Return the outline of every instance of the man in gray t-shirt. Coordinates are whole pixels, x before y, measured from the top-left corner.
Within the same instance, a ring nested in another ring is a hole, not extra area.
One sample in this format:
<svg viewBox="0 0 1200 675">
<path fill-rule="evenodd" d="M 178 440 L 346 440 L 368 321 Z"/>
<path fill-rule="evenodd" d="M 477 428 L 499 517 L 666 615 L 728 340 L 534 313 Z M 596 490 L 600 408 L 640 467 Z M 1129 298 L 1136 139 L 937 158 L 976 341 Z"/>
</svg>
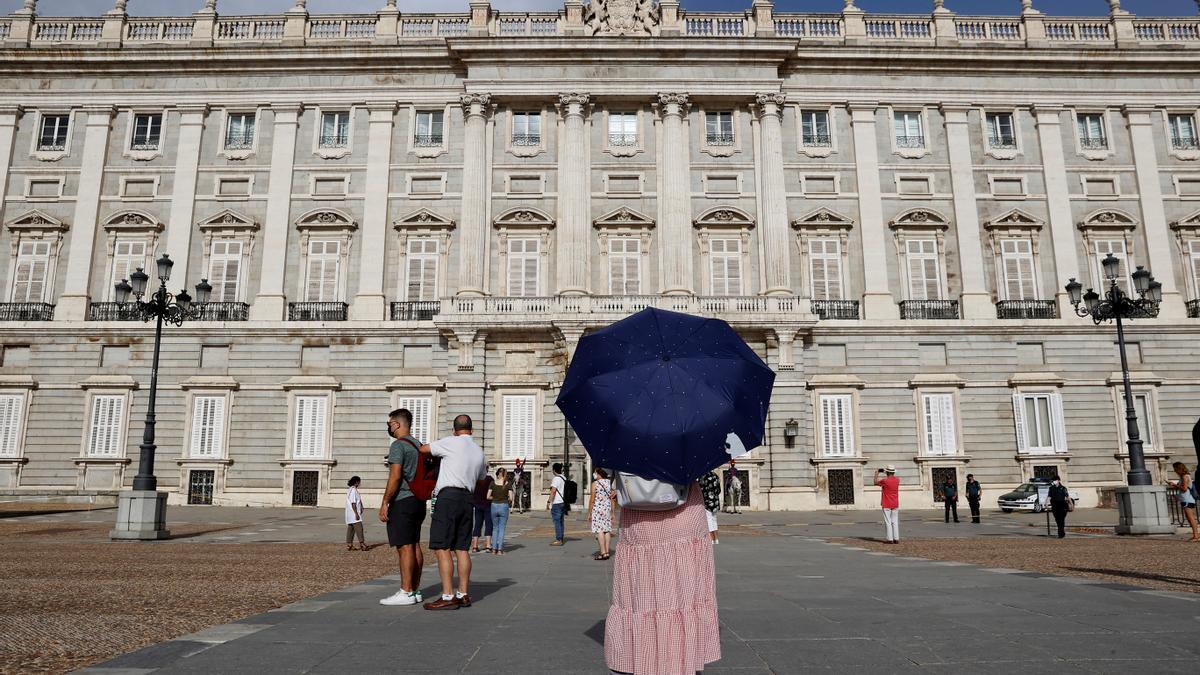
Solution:
<svg viewBox="0 0 1200 675">
<path fill-rule="evenodd" d="M 420 546 L 420 532 L 426 513 L 426 503 L 413 495 L 409 484 L 416 474 L 420 442 L 411 436 L 412 413 L 403 407 L 390 413 L 388 421 L 389 433 L 393 438 L 388 454 L 389 476 L 380 509 L 379 519 L 386 524 L 389 544 L 397 549 L 401 579 L 401 591 L 380 601 L 382 605 L 415 605 L 423 600 L 419 592 L 423 558 Z"/>
</svg>

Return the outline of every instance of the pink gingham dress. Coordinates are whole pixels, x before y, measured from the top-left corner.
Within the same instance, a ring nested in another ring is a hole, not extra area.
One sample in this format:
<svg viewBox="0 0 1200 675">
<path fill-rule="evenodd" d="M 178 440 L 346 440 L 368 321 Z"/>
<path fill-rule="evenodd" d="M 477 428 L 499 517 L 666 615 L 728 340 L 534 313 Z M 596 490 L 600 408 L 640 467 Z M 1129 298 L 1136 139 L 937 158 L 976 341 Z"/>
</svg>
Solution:
<svg viewBox="0 0 1200 675">
<path fill-rule="evenodd" d="M 620 536 L 614 563 L 612 604 L 608 612 L 605 633 L 605 654 L 607 666 L 614 671 L 639 675 L 692 675 L 721 658 L 715 586 L 715 565 L 702 496 L 698 485 L 691 485 L 686 505 L 670 511 L 639 511 L 622 508 Z"/>
</svg>

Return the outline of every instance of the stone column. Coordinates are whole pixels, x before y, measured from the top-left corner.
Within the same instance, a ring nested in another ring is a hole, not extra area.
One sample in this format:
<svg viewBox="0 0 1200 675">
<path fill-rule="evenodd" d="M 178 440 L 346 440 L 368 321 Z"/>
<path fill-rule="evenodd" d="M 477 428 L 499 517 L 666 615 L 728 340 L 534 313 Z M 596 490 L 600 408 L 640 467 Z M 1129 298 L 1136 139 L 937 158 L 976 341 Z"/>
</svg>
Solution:
<svg viewBox="0 0 1200 675">
<path fill-rule="evenodd" d="M 461 225 L 459 229 L 459 282 L 458 295 L 480 296 L 485 294 L 484 262 L 488 257 L 488 225 L 486 221 L 490 187 L 488 183 L 487 150 L 487 126 L 492 109 L 489 94 L 473 93 L 462 95 L 461 102 L 465 120 Z"/>
<path fill-rule="evenodd" d="M 765 295 L 792 295 L 789 270 L 791 248 L 787 208 L 785 176 L 783 167 L 782 110 L 787 96 L 782 93 L 766 93 L 756 95 L 756 110 L 759 121 L 762 181 L 760 188 L 763 210 L 760 215 L 764 248 L 762 255 L 765 262 L 766 280 Z"/>
<path fill-rule="evenodd" d="M 1047 203 L 1055 266 L 1054 286 L 1060 318 L 1070 318 L 1076 316 L 1064 287 L 1069 278 L 1076 278 L 1088 288 L 1092 281 L 1081 276 L 1070 202 L 1066 197 L 1069 193 L 1062 139 L 1061 107 L 1039 106 L 1033 110 L 1036 120 L 1046 193 L 1049 197 Z"/>
<path fill-rule="evenodd" d="M 888 239 L 882 215 L 881 196 L 876 140 L 875 101 L 849 104 L 854 145 L 864 276 L 863 315 L 867 319 L 899 319 L 899 309 L 890 290 L 887 261 Z"/>
<path fill-rule="evenodd" d="M 690 191 L 690 171 L 688 157 L 688 142 L 683 129 L 683 118 L 689 106 L 687 94 L 663 93 L 658 96 L 658 108 L 662 119 L 658 169 L 661 175 L 662 193 L 658 195 L 661 263 L 663 293 L 667 295 L 689 295 L 693 293 L 693 254 Z"/>
<path fill-rule="evenodd" d="M 396 101 L 377 101 L 367 103 L 369 120 L 365 193 L 363 208 L 362 239 L 358 292 L 350 308 L 350 319 L 381 321 L 386 318 L 385 275 L 385 255 L 387 234 L 392 136 Z"/>
<path fill-rule="evenodd" d="M 180 122 L 170 213 L 167 229 L 167 244 L 165 252 L 169 254 L 175 262 L 171 277 L 185 283 L 193 282 L 188 274 L 194 219 L 194 210 L 203 126 L 208 109 L 207 104 L 187 104 L 179 106 Z M 206 276 L 208 271 L 203 269 L 197 278 Z"/>
<path fill-rule="evenodd" d="M 107 153 L 107 144 L 114 110 L 112 106 L 89 106 L 78 112 L 75 121 L 84 121 L 85 133 L 83 147 L 78 151 L 81 158 L 79 184 L 72 221 L 64 293 L 59 299 L 55 314 L 55 320 L 80 321 L 87 319 L 90 299 L 90 285 L 102 182 Z"/>
<path fill-rule="evenodd" d="M 557 248 L 557 294 L 570 295 L 586 294 L 588 290 L 590 223 L 590 191 L 588 171 L 587 144 L 585 119 L 589 98 L 587 94 L 570 93 L 560 95 L 557 108 L 562 116 L 564 133 L 559 146 Z"/>
<path fill-rule="evenodd" d="M 4 213 L 8 182 L 13 153 L 15 135 L 17 123 L 22 113 L 22 107 L 13 105 L 0 106 L 0 216 Z"/>
<path fill-rule="evenodd" d="M 286 317 L 286 296 L 284 288 L 291 210 L 292 183 L 298 122 L 303 107 L 295 103 L 271 105 L 274 120 L 267 206 L 264 227 L 262 265 L 259 292 L 251 308 L 252 320 L 281 321 Z"/>
<path fill-rule="evenodd" d="M 942 109 L 947 137 L 954 210 L 955 232 L 958 243 L 962 288 L 961 303 L 963 319 L 986 319 L 995 318 L 995 310 L 985 284 L 981 235 L 975 192 L 973 164 L 968 123 L 968 107 L 943 105 Z"/>
<path fill-rule="evenodd" d="M 1148 108 L 1138 108 L 1126 106 L 1125 111 L 1130 131 L 1143 224 L 1148 256 L 1144 258 L 1146 267 L 1162 285 L 1163 300 L 1160 304 L 1160 317 L 1176 319 L 1186 318 L 1185 298 L 1181 294 L 1176 283 L 1176 271 L 1171 249 L 1172 235 L 1168 228 L 1164 207 L 1154 135 L 1155 110 Z"/>
</svg>

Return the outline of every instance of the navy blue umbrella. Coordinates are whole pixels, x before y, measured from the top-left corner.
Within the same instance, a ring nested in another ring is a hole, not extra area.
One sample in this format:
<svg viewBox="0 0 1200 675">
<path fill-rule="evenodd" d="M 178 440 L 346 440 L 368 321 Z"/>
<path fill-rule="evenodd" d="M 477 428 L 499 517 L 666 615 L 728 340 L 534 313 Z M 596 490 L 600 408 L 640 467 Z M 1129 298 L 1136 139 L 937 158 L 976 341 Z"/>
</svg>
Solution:
<svg viewBox="0 0 1200 675">
<path fill-rule="evenodd" d="M 725 321 L 648 308 L 580 339 L 556 403 L 593 459 L 593 464 L 675 483 L 687 483 L 729 460 L 726 443 L 739 441 L 747 449 L 761 445 L 775 374 Z"/>
</svg>

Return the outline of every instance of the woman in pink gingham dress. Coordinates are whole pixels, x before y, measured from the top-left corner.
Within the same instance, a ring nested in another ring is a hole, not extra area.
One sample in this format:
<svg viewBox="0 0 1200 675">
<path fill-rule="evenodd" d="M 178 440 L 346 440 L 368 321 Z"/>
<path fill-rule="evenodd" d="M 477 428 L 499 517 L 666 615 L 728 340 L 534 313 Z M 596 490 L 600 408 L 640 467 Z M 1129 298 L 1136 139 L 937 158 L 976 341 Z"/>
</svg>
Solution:
<svg viewBox="0 0 1200 675">
<path fill-rule="evenodd" d="M 709 536 L 702 496 L 698 485 L 692 484 L 686 504 L 670 511 L 621 510 L 620 538 L 615 557 L 612 601 L 605 628 L 605 655 L 607 665 L 612 671 L 637 675 L 692 675 L 721 657 L 715 587 L 715 570 L 712 542 Z"/>
</svg>

